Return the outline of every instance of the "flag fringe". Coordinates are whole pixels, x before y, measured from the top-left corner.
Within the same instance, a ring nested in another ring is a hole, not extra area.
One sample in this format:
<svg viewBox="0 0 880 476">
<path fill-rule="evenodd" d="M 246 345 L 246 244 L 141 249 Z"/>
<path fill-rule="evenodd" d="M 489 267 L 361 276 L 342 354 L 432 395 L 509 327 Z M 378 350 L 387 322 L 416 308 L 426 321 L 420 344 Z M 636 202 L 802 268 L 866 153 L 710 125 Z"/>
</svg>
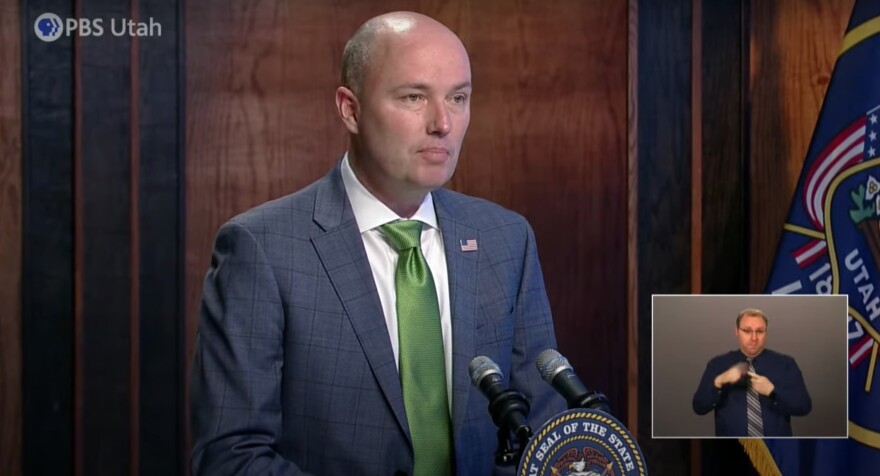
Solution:
<svg viewBox="0 0 880 476">
<path fill-rule="evenodd" d="M 764 441 L 759 439 L 739 439 L 741 445 L 751 461 L 753 466 L 761 476 L 781 476 L 781 472 Z"/>
</svg>

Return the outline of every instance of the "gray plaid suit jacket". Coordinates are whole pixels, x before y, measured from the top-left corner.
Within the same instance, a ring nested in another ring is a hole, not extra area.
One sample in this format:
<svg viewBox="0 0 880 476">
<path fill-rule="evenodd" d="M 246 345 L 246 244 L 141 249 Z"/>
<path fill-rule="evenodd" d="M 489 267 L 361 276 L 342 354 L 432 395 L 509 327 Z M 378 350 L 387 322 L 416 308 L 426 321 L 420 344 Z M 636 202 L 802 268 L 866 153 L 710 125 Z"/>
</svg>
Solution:
<svg viewBox="0 0 880 476">
<path fill-rule="evenodd" d="M 328 175 L 299 192 L 271 201 L 236 217 L 222 226 L 216 237 L 211 265 L 205 280 L 191 383 L 192 435 L 192 470 L 199 475 L 245 474 L 250 475 L 387 475 L 412 473 L 413 457 L 401 387 L 378 294 L 358 228 L 337 165 Z M 533 363 L 538 352 L 556 345 L 551 316 L 531 228 L 523 217 L 486 201 L 440 188 L 432 194 L 446 252 L 451 299 L 453 342 L 452 410 L 456 475 L 487 475 L 496 472 L 492 458 L 497 445 L 496 429 L 488 412 L 488 400 L 469 382 L 468 365 L 476 355 L 487 355 L 500 365 L 511 387 L 524 392 L 532 407 L 529 420 L 535 429 L 564 408 L 564 402 L 541 378 Z M 474 238 L 478 240 L 478 251 L 462 252 L 459 240 Z"/>
</svg>

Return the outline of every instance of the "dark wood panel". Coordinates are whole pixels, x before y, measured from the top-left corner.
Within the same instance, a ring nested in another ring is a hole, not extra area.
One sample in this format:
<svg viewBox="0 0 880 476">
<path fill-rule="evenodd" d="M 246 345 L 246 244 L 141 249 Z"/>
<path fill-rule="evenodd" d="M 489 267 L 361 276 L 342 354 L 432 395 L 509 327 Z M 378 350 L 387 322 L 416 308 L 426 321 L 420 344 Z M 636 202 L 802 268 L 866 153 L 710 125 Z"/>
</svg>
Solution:
<svg viewBox="0 0 880 476">
<path fill-rule="evenodd" d="M 695 468 L 693 474 L 701 474 L 721 476 L 760 476 L 753 464 L 744 450 L 742 445 L 738 439 L 704 439 L 695 441 L 699 441 L 702 457 L 702 464 L 700 468 Z"/>
<path fill-rule="evenodd" d="M 20 34 L 20 12 L 17 2 L 0 3 L 0 64 L 7 66 L 0 70 L 0 423 L 0 474 L 18 476 L 22 475 L 22 412 L 21 389 L 22 360 L 21 349 L 21 254 L 22 218 L 21 129 Z"/>
<path fill-rule="evenodd" d="M 182 142 L 184 136 L 180 95 L 182 83 L 181 2 L 92 0 L 81 2 L 65 1 L 22 2 L 22 15 L 4 3 L 0 14 L 0 56 L 5 67 L 0 73 L 0 158 L 0 192 L 5 199 L 0 199 L 0 341 L 0 408 L 2 421 L 0 474 L 184 474 L 182 355 Z M 33 20 L 46 11 L 68 18 L 104 19 L 104 35 L 76 38 L 64 36 L 49 44 L 32 34 Z M 163 36 L 132 41 L 109 32 L 109 21 L 140 16 L 153 17 L 163 25 Z M 18 401 L 19 411 L 4 417 Z M 20 295 L 21 313 L 14 311 Z"/>
<path fill-rule="evenodd" d="M 701 27 L 702 53 L 701 57 L 703 106 L 700 115 L 703 134 L 701 147 L 703 152 L 702 239 L 701 291 L 706 294 L 748 293 L 748 256 L 747 159 L 747 112 L 745 108 L 748 65 L 748 0 L 721 2 L 709 0 L 697 0 L 703 2 Z M 749 475 L 757 474 L 738 441 L 727 440 L 696 440 L 692 449 L 700 458 L 692 467 L 692 474 L 723 474 Z"/>
<path fill-rule="evenodd" d="M 28 32 L 22 34 L 23 151 L 22 156 L 23 194 L 22 329 L 23 469 L 28 474 L 71 474 L 73 461 L 74 403 L 73 326 L 74 320 L 73 191 L 73 41 L 65 36 L 51 43 L 44 42 Z M 22 2 L 22 28 L 30 28 L 42 12 L 51 11 L 62 17 L 71 16 L 71 1 Z"/>
<path fill-rule="evenodd" d="M 749 181 L 750 263 L 750 290 L 763 293 L 775 255 L 778 242 L 818 115 L 854 0 L 816 0 L 809 2 L 786 0 L 771 2 L 751 0 L 751 43 L 749 117 L 750 121 Z"/>
<path fill-rule="evenodd" d="M 637 237 L 638 255 L 639 369 L 651 369 L 651 293 L 688 293 L 691 289 L 691 154 L 692 0 L 662 1 L 639 1 L 638 10 L 638 156 L 638 232 Z M 652 473 L 688 474 L 689 443 L 678 440 L 651 440 L 651 372 L 644 372 L 639 374 L 639 422 L 638 435 Z"/>
<path fill-rule="evenodd" d="M 701 59 L 703 105 L 700 120 L 702 124 L 702 244 L 701 291 L 707 294 L 742 293 L 748 292 L 747 271 L 748 230 L 746 200 L 745 131 L 747 126 L 744 105 L 748 50 L 748 39 L 742 2 L 701 0 L 702 4 L 702 52 Z"/>
<path fill-rule="evenodd" d="M 628 0 L 627 23 L 627 151 L 627 243 L 626 273 L 627 357 L 628 364 L 627 375 L 627 416 L 626 425 L 637 435 L 639 424 L 639 341 L 638 288 L 638 112 L 638 64 L 639 60 L 638 47 L 639 32 L 638 15 L 638 0 Z"/>
<path fill-rule="evenodd" d="M 77 133 L 79 137 L 76 219 L 81 223 L 77 237 L 83 241 L 78 248 L 77 271 L 82 283 L 77 290 L 80 308 L 82 379 L 81 385 L 82 437 L 80 464 L 84 474 L 127 474 L 131 466 L 132 410 L 132 307 L 132 193 L 131 40 L 126 36 L 101 36 L 78 38 L 79 102 Z M 129 3 L 109 0 L 82 1 L 79 13 L 80 18 L 130 18 Z"/>
<path fill-rule="evenodd" d="M 136 45 L 137 75 L 137 129 L 139 149 L 137 196 L 139 273 L 136 277 L 138 283 L 140 324 L 137 329 L 139 354 L 138 434 L 132 436 L 138 444 L 139 473 L 145 475 L 187 474 L 184 455 L 183 370 L 190 356 L 184 356 L 182 344 L 184 320 L 182 309 L 183 285 L 183 205 L 182 182 L 184 123 L 182 111 L 183 45 L 179 29 L 183 3 L 160 0 L 139 0 L 137 15 L 141 22 L 151 18 L 162 26 L 162 36 L 141 39 Z"/>
</svg>

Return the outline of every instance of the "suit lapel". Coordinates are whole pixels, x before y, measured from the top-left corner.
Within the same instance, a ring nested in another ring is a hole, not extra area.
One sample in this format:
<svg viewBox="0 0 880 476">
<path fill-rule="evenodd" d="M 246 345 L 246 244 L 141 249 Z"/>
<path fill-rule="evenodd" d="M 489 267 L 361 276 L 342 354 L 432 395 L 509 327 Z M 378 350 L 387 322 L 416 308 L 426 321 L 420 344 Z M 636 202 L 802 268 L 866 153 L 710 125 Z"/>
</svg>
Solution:
<svg viewBox="0 0 880 476">
<path fill-rule="evenodd" d="M 479 238 L 477 229 L 460 220 L 465 214 L 456 208 L 451 194 L 440 188 L 433 195 L 439 225 L 442 233 L 448 271 L 451 309 L 453 344 L 452 374 L 453 398 L 453 429 L 457 432 L 463 425 L 467 409 L 467 403 L 471 384 L 468 367 L 475 354 L 475 326 L 478 259 L 480 251 L 462 252 L 459 240 Z"/>
<path fill-rule="evenodd" d="M 369 364 L 402 430 L 410 439 L 399 376 L 389 340 L 389 334 L 369 263 L 357 225 L 345 192 L 339 165 L 317 185 L 314 220 L 325 232 L 314 235 L 311 240 L 335 290 L 343 305 Z"/>
</svg>

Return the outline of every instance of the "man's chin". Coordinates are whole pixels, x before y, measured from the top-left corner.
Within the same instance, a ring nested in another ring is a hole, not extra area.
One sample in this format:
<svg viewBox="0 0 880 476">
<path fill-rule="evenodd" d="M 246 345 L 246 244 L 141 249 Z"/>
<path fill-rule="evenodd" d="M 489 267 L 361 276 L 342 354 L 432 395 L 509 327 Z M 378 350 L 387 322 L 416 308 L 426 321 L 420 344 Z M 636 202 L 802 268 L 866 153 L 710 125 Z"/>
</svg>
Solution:
<svg viewBox="0 0 880 476">
<path fill-rule="evenodd" d="M 451 179 L 452 173 L 445 171 L 441 173 L 424 174 L 423 176 L 419 177 L 417 183 L 420 187 L 430 191 L 442 187 Z"/>
</svg>

